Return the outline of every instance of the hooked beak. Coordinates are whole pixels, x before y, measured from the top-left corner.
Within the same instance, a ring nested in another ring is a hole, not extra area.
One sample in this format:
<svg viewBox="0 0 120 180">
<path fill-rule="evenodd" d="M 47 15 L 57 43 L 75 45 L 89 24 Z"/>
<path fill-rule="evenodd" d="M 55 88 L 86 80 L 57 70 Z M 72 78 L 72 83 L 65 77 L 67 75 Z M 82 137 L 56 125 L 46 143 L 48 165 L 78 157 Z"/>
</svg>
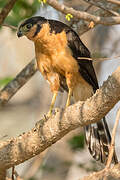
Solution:
<svg viewBox="0 0 120 180">
<path fill-rule="evenodd" d="M 18 37 L 22 37 L 23 35 L 22 31 L 18 31 L 17 34 Z"/>
</svg>

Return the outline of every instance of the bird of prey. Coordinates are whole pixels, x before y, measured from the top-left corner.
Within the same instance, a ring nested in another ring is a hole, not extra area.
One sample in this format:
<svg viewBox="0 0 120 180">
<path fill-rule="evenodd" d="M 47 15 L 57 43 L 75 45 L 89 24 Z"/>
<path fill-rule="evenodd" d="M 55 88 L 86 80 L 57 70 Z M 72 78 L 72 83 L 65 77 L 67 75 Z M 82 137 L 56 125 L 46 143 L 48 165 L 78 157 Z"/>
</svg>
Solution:
<svg viewBox="0 0 120 180">
<path fill-rule="evenodd" d="M 30 40 L 34 42 L 36 59 L 38 68 L 41 73 L 48 82 L 49 82 L 52 93 L 53 91 L 53 96 L 49 112 L 48 114 L 51 115 L 55 102 L 58 91 L 62 91 L 64 90 L 68 92 L 68 96 L 66 104 L 67 108 L 70 104 L 71 96 L 73 96 L 75 102 L 80 101 L 84 101 L 88 98 L 92 96 L 98 88 L 98 83 L 94 69 L 91 61 L 90 61 L 85 58 L 90 58 L 90 53 L 86 46 L 83 44 L 78 35 L 74 30 L 65 24 L 61 22 L 56 20 L 46 19 L 40 16 L 36 16 L 23 21 L 18 27 L 17 36 L 20 37 L 24 35 Z M 94 158 L 105 164 L 107 160 L 109 151 L 109 147 L 111 140 L 111 138 L 107 123 L 106 122 L 104 117 L 103 119 L 95 124 L 88 125 L 84 128 L 86 140 L 87 145 L 90 152 L 93 157 Z M 115 151 L 113 157 L 113 162 L 117 164 L 117 159 Z"/>
</svg>

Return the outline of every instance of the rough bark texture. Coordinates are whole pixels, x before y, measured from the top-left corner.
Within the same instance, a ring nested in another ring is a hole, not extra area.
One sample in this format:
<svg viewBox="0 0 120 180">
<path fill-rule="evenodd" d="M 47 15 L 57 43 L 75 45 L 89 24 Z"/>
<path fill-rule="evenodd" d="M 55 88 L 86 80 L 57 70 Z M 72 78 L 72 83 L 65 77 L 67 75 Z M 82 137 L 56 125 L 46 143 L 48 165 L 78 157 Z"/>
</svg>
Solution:
<svg viewBox="0 0 120 180">
<path fill-rule="evenodd" d="M 120 97 L 120 66 L 108 79 L 99 90 L 95 93 L 93 97 L 84 102 L 79 102 L 74 105 L 71 106 L 64 110 L 59 111 L 49 119 L 45 118 L 43 118 L 37 123 L 33 129 L 28 132 L 23 134 L 16 138 L 13 138 L 7 141 L 1 141 L 0 144 L 0 169 L 3 168 L 5 169 L 21 163 L 33 157 L 43 151 L 48 147 L 50 146 L 60 139 L 66 134 L 72 130 L 79 127 L 80 126 L 84 126 L 88 124 L 93 123 L 98 121 L 108 113 L 110 109 L 112 109 L 115 104 L 119 101 Z"/>
<path fill-rule="evenodd" d="M 73 11 L 71 11 L 74 9 L 70 8 L 69 8 L 65 6 L 61 4 L 61 7 L 59 3 L 58 5 L 58 2 L 54 0 L 47 0 L 47 3 L 54 8 L 61 12 L 65 14 L 70 13 L 72 14 Z M 88 25 L 90 24 L 85 21 L 83 21 L 83 18 L 78 19 L 80 20 L 77 24 L 76 30 L 79 34 L 80 35 L 84 34 L 86 32 L 92 28 Z M 104 8 L 109 9 L 112 11 L 113 11 L 117 12 L 119 9 L 119 7 L 117 3 L 107 3 L 104 1 L 100 1 L 100 2 Z M 95 11 L 91 13 L 96 17 L 96 16 L 103 17 L 109 17 L 110 15 L 110 13 L 102 9 L 98 9 Z M 74 15 L 78 14 L 79 11 L 77 11 L 75 12 L 74 10 L 75 14 L 72 15 L 75 17 Z M 98 24 L 94 24 L 94 28 L 96 25 Z M 89 2 L 92 2 L 89 0 L 88 3 L 89 5 Z M 67 12 L 66 9 L 66 7 L 67 8 Z M 114 0 L 110 0 L 112 1 Z M 83 10 L 82 12 L 84 12 Z M 88 16 L 89 18 L 89 15 Z"/>
<path fill-rule="evenodd" d="M 47 3 L 53 7 L 57 10 L 60 11 L 65 14 L 69 14 L 69 13 L 73 15 L 75 17 L 79 19 L 82 19 L 86 21 L 90 21 L 88 22 L 92 21 L 96 24 L 109 25 L 111 25 L 120 24 L 120 16 L 114 17 L 116 16 L 106 17 L 102 17 L 91 14 L 83 11 L 79 11 L 75 10 L 72 8 L 70 8 L 64 5 L 59 3 L 55 0 L 47 0 Z"/>
</svg>

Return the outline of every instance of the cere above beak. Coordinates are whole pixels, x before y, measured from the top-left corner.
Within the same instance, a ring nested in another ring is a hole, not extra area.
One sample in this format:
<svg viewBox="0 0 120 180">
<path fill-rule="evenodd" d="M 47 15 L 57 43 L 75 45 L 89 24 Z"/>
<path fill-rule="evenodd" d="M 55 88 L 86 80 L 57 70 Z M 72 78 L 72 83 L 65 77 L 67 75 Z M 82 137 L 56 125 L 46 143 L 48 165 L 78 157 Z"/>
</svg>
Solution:
<svg viewBox="0 0 120 180">
<path fill-rule="evenodd" d="M 24 34 L 20 31 L 18 31 L 17 34 L 18 37 L 22 37 L 23 35 Z"/>
</svg>

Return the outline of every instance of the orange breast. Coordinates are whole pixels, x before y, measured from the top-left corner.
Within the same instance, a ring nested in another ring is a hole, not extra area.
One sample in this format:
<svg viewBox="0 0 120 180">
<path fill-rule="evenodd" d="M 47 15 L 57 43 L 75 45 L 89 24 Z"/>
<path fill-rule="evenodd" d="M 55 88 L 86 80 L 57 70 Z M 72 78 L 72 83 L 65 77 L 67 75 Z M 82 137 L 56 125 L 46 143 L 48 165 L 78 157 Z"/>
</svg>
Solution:
<svg viewBox="0 0 120 180">
<path fill-rule="evenodd" d="M 75 92 L 74 94 L 76 98 L 74 99 L 78 99 L 79 95 L 78 89 L 81 87 L 82 89 L 82 91 L 84 91 L 84 87 L 86 87 L 86 93 L 87 91 L 89 97 L 91 96 L 92 88 L 82 77 L 79 72 L 79 67 L 77 61 L 73 58 L 72 53 L 70 49 L 67 44 L 67 39 L 66 34 L 63 30 L 61 33 L 56 34 L 53 32 L 54 33 L 50 33 L 50 29 L 49 24 L 43 24 L 43 26 L 41 30 L 38 34 L 35 41 L 35 48 L 36 56 L 38 67 L 40 71 L 43 75 L 45 78 L 49 80 L 50 79 L 46 77 L 50 76 L 47 74 L 53 74 L 54 77 L 54 73 L 58 73 L 58 75 L 61 75 L 65 77 L 69 89 L 70 88 L 75 89 L 76 94 Z M 87 95 L 82 98 L 85 99 Z M 90 88 L 90 92 L 89 94 L 89 90 Z M 80 83 L 81 85 L 81 86 L 79 85 Z M 87 90 L 88 88 L 88 92 Z"/>
<path fill-rule="evenodd" d="M 40 32 L 37 36 L 37 40 L 35 42 L 35 47 L 36 57 L 40 71 L 42 70 L 44 65 L 45 66 L 47 67 L 43 68 L 48 70 L 48 69 L 52 71 L 54 70 L 58 72 L 59 73 L 63 73 L 61 74 L 65 75 L 66 71 L 71 72 L 78 72 L 78 66 L 77 62 L 72 56 L 72 54 L 67 44 L 67 39 L 66 34 L 63 30 L 62 32 L 57 34 L 53 33 L 50 33 L 50 29 L 48 24 L 43 24 L 43 26 Z"/>
</svg>

